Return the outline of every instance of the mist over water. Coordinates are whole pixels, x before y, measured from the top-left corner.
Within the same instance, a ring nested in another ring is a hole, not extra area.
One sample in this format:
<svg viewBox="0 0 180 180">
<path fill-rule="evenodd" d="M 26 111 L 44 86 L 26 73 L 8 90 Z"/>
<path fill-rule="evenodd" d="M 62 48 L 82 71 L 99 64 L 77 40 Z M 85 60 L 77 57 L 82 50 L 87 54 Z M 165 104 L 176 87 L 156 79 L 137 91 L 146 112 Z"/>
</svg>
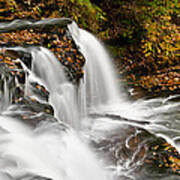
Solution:
<svg viewBox="0 0 180 180">
<path fill-rule="evenodd" d="M 69 129 L 64 132 L 58 130 L 58 123 L 53 125 L 49 124 L 46 124 L 34 130 L 30 130 L 27 126 L 14 120 L 15 119 L 10 120 L 4 117 L 4 120 L 8 120 L 8 127 L 5 125 L 0 126 L 5 130 L 7 129 L 10 131 L 5 133 L 1 133 L 0 142 L 0 156 L 2 159 L 0 165 L 1 173 L 9 174 L 15 178 L 22 176 L 22 174 L 35 174 L 44 177 L 52 178 L 54 180 L 64 179 L 62 180 L 85 179 L 90 180 L 98 178 L 108 179 L 105 171 L 101 166 L 96 157 L 91 151 L 86 144 L 80 140 L 76 133 Z M 0 179 L 2 177 L 0 173 Z M 51 127 L 52 129 L 48 131 Z M 46 129 L 47 131 L 42 130 Z"/>
</svg>

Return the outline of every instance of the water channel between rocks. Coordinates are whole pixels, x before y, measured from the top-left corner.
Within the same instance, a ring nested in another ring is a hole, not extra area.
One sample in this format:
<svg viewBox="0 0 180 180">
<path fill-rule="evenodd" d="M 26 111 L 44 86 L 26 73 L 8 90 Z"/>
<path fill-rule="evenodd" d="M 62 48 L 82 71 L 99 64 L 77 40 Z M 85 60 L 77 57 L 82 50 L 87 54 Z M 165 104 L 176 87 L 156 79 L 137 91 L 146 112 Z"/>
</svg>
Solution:
<svg viewBox="0 0 180 180">
<path fill-rule="evenodd" d="M 171 96 L 167 98 L 156 98 L 147 100 L 141 99 L 135 101 L 129 99 L 126 93 L 118 83 L 115 71 L 111 63 L 111 59 L 103 46 L 93 35 L 86 31 L 81 29 L 73 22 L 66 20 L 68 23 L 68 36 L 72 36 L 75 43 L 87 61 L 84 67 L 84 77 L 79 80 L 78 85 L 70 82 L 66 75 L 62 64 L 58 61 L 56 56 L 45 47 L 8 47 L 6 50 L 17 52 L 31 53 L 33 63 L 29 66 L 19 58 L 14 61 L 20 64 L 25 74 L 25 82 L 23 86 L 24 96 L 23 102 L 13 103 L 12 100 L 15 92 L 12 87 L 11 82 L 14 81 L 19 88 L 20 84 L 17 78 L 12 76 L 8 77 L 1 72 L 1 94 L 0 109 L 1 113 L 0 118 L 0 180 L 69 180 L 150 180 L 163 179 L 174 180 L 179 179 L 178 163 L 174 165 L 166 165 L 165 160 L 171 162 L 172 158 L 178 160 L 180 151 L 179 145 L 180 131 L 180 104 L 178 100 L 178 95 Z M 49 94 L 48 100 L 40 97 L 32 91 L 31 84 L 37 84 L 45 89 Z M 33 105 L 27 110 L 25 102 L 29 102 L 29 98 L 33 98 L 37 102 L 37 108 Z M 42 103 L 52 113 L 46 114 L 39 110 Z M 31 126 L 27 121 L 28 117 L 36 124 Z M 34 26 L 26 21 L 25 26 Z M 173 156 L 168 154 L 171 150 L 174 152 Z M 49 20 L 40 22 L 47 24 Z M 13 29 L 13 24 L 9 25 Z M 5 29 L 5 25 L 1 28 Z"/>
</svg>

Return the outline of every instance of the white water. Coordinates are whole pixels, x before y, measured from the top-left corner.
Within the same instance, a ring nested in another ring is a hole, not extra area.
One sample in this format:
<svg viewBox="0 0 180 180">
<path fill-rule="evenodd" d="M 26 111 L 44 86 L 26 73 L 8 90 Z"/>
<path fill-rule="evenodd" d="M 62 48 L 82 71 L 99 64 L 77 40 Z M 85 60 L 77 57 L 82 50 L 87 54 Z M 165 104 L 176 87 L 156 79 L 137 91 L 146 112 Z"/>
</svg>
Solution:
<svg viewBox="0 0 180 180">
<path fill-rule="evenodd" d="M 60 120 L 67 123 L 73 127 L 74 127 L 78 128 L 79 124 L 78 119 L 79 121 L 79 116 L 77 106 L 77 99 L 76 89 L 72 84 L 68 82 L 64 74 L 63 69 L 60 63 L 57 59 L 51 52 L 46 49 L 41 47 L 41 48 L 38 52 L 35 48 L 33 52 L 32 51 L 33 57 L 33 65 L 32 70 L 34 74 L 40 78 L 47 89 L 50 93 L 50 101 L 49 99 L 50 104 L 52 104 L 55 110 L 55 117 L 56 117 Z M 32 77 L 32 81 L 33 79 L 35 77 Z"/>
<path fill-rule="evenodd" d="M 0 93 L 0 113 L 4 111 L 8 108 L 11 103 L 11 92 L 9 91 L 8 84 L 6 77 L 2 77 L 2 80 L 4 80 L 3 87 L 1 88 L 3 88 Z"/>
<path fill-rule="evenodd" d="M 113 68 L 112 67 L 112 60 L 106 51 L 103 46 L 93 35 L 86 31 L 78 28 L 77 24 L 74 21 L 72 24 L 68 26 L 70 32 L 71 32 L 72 36 L 76 43 L 80 48 L 80 50 L 84 56 L 86 60 L 85 70 L 84 89 L 85 92 L 80 94 L 86 97 L 86 106 L 89 107 L 94 108 L 100 105 L 109 104 L 114 103 L 120 100 L 120 90 L 116 82 L 117 78 Z"/>
<path fill-rule="evenodd" d="M 1 175 L 1 173 L 5 173 L 10 175 L 15 178 L 22 176 L 24 174 L 35 174 L 44 177 L 52 178 L 54 180 L 98 180 L 96 179 L 108 180 L 106 172 L 102 169 L 100 164 L 94 154 L 90 150 L 86 144 L 81 141 L 73 131 L 69 130 L 65 132 L 57 131 L 58 124 L 55 125 L 54 129 L 42 133 L 43 129 L 54 128 L 48 125 L 50 127 L 41 127 L 38 129 L 33 131 L 25 125 L 17 121 L 2 117 L 0 121 L 8 121 L 8 126 L 1 122 L 1 126 L 3 129 L 8 131 L 8 133 L 1 133 L 0 139 L 0 180 L 5 175 Z M 15 124 L 15 129 L 13 128 Z"/>
<path fill-rule="evenodd" d="M 81 140 L 71 128 L 65 132 L 57 132 L 56 128 L 51 127 L 51 123 L 47 129 L 47 127 L 41 127 L 37 130 L 32 129 L 18 120 L 12 119 L 5 116 L 1 116 L 0 123 L 1 128 L 0 145 L 0 179 L 4 178 L 8 179 L 12 177 L 15 179 L 19 179 L 27 174 L 33 174 L 54 179 L 55 180 L 95 180 L 99 179 L 104 180 L 110 180 L 111 178 L 98 160 L 98 159 L 90 149 L 86 143 Z M 45 86 L 50 93 L 50 98 L 49 103 L 55 108 L 55 116 L 60 121 L 62 121 L 68 124 L 75 129 L 78 130 L 81 122 L 81 110 L 78 110 L 85 107 L 78 108 L 78 104 L 76 87 L 67 81 L 63 72 L 61 65 L 53 54 L 46 49 L 41 47 L 40 49 L 34 48 L 28 49 L 31 51 L 33 58 L 32 71 L 27 68 L 24 63 L 21 63 L 26 72 L 29 74 L 26 78 L 25 95 L 29 95 L 28 87 L 30 82 L 35 81 Z M 4 89 L 7 94 L 8 92 L 6 86 Z M 5 112 L 2 114 L 9 114 Z M 57 124 L 56 126 L 61 126 Z"/>
<path fill-rule="evenodd" d="M 28 126 L 17 120 L 2 116 L 0 118 L 0 180 L 11 180 L 11 176 L 16 179 L 20 179 L 27 174 L 33 174 L 51 178 L 54 180 L 111 180 L 110 172 L 106 171 L 103 165 L 99 162 L 99 158 L 95 155 L 77 131 L 81 128 L 81 133 L 88 133 L 82 128 L 83 121 L 88 121 L 87 116 L 92 108 L 94 112 L 101 113 L 110 113 L 119 114 L 124 117 L 131 118 L 139 120 L 156 121 L 149 125 L 134 124 L 130 122 L 113 121 L 109 119 L 98 118 L 90 125 L 92 132 L 97 131 L 106 133 L 112 131 L 119 126 L 123 126 L 129 124 L 136 127 L 147 129 L 166 139 L 174 145 L 173 137 L 169 138 L 164 135 L 168 129 L 164 126 L 157 125 L 157 122 L 162 122 L 159 116 L 155 119 L 151 117 L 153 115 L 158 116 L 158 114 L 168 111 L 173 107 L 177 108 L 179 104 L 168 104 L 162 99 L 157 99 L 153 102 L 149 101 L 138 101 L 134 103 L 125 102 L 119 88 L 116 84 L 116 77 L 112 70 L 111 59 L 102 46 L 94 36 L 87 32 L 78 28 L 74 23 L 68 27 L 74 39 L 87 61 L 85 68 L 85 79 L 82 81 L 78 90 L 72 84 L 67 81 L 63 72 L 62 67 L 56 58 L 51 52 L 44 48 L 32 48 L 31 50 L 33 57 L 33 64 L 32 71 L 27 69 L 29 75 L 27 78 L 26 90 L 28 95 L 28 82 L 35 81 L 45 86 L 50 93 L 50 98 L 49 103 L 55 108 L 55 117 L 69 126 L 65 132 L 55 128 L 62 125 L 56 124 L 54 125 L 50 124 L 42 126 L 34 130 Z M 9 105 L 9 93 L 6 82 L 4 88 L 5 93 L 1 102 L 5 101 L 5 106 L 0 105 L 2 111 L 6 110 Z M 112 167 L 119 171 L 118 175 L 123 174 L 123 167 Z M 151 103 L 154 104 L 159 103 L 164 106 L 149 106 Z M 176 134 L 180 134 L 178 129 Z"/>
</svg>

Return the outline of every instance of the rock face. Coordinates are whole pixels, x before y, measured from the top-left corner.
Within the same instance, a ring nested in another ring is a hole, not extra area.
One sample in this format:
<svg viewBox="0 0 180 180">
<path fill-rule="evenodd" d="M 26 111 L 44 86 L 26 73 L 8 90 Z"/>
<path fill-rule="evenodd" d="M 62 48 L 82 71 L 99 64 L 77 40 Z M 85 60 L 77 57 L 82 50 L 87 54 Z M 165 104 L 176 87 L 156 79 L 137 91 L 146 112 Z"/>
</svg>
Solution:
<svg viewBox="0 0 180 180">
<path fill-rule="evenodd" d="M 56 12 L 59 11 L 59 5 L 62 5 L 62 1 L 57 1 L 57 6 L 54 6 L 54 1 L 35 1 L 37 0 L 19 1 L 14 0 L 8 1 L 4 0 L 0 2 L 0 73 L 1 71 L 0 79 L 1 101 L 0 112 L 5 111 L 11 103 L 13 105 L 8 115 L 19 118 L 34 126 L 42 120 L 47 119 L 51 121 L 57 121 L 53 116 L 54 112 L 53 108 L 48 103 L 49 93 L 44 86 L 32 82 L 28 90 L 34 94 L 46 103 L 43 103 L 30 97 L 26 90 L 26 78 L 28 74 L 24 69 L 19 61 L 15 59 L 20 59 L 30 70 L 31 68 L 32 55 L 28 51 L 24 51 L 20 49 L 13 49 L 16 47 L 23 47 L 24 49 L 32 47 L 39 47 L 41 46 L 46 48 L 53 52 L 63 66 L 63 67 L 68 79 L 72 82 L 78 84 L 79 79 L 83 77 L 83 72 L 82 68 L 85 62 L 85 60 L 75 44 L 68 30 L 67 25 L 73 21 L 67 18 L 57 18 L 61 16 Z M 17 109 L 23 111 L 23 113 L 18 113 Z"/>
<path fill-rule="evenodd" d="M 16 13 L 13 16 L 7 9 L 3 12 L 1 8 L 5 8 L 8 3 L 6 1 L 0 2 L 0 68 L 0 116 L 12 117 L 24 122 L 34 128 L 38 127 L 47 122 L 54 123 L 58 121 L 54 116 L 54 109 L 49 103 L 49 92 L 45 87 L 37 82 L 32 82 L 28 84 L 28 92 L 26 85 L 29 72 L 24 68 L 23 63 L 30 69 L 32 68 L 32 54 L 26 49 L 33 47 L 44 47 L 52 51 L 62 65 L 67 77 L 72 83 L 77 84 L 81 77 L 83 77 L 83 72 L 82 68 L 85 62 L 84 58 L 78 49 L 68 31 L 67 25 L 71 23 L 71 19 L 59 18 L 39 20 L 36 18 L 29 20 L 26 19 L 27 17 L 20 17 L 27 20 L 14 20 L 17 18 Z M 17 179 L 50 180 L 49 178 L 42 177 L 31 174 L 26 175 Z M 67 127 L 62 123 L 58 123 L 59 127 L 62 131 L 67 130 Z M 7 174 L 0 174 L 0 177 L 4 177 L 6 179 L 15 179 Z M 22 5 L 24 1 L 17 1 Z M 31 97 L 32 94 L 39 98 Z M 14 1 L 8 1 L 13 3 Z M 4 18 L 1 18 L 2 14 Z M 24 13 L 25 16 L 28 14 Z"/>
<path fill-rule="evenodd" d="M 45 118 L 53 120 L 53 109 L 48 103 L 49 93 L 43 86 L 36 83 L 31 83 L 29 89 L 34 94 L 35 94 L 46 103 L 41 103 L 38 101 L 29 97 L 27 92 L 25 92 L 26 76 L 29 74 L 23 70 L 22 64 L 15 59 L 20 59 L 27 67 L 31 69 L 32 54 L 27 51 L 24 51 L 20 49 L 13 49 L 16 47 L 23 47 L 24 49 L 32 47 L 44 47 L 53 52 L 63 66 L 63 68 L 69 80 L 74 83 L 77 84 L 79 80 L 83 77 L 83 72 L 82 68 L 85 62 L 85 60 L 75 44 L 68 30 L 67 25 L 73 21 L 67 18 L 57 18 L 61 16 L 57 12 L 61 1 L 57 1 L 57 6 L 54 6 L 54 1 L 35 1 L 37 0 L 19 1 L 14 0 L 8 1 L 4 0 L 0 2 L 0 64 L 1 78 L 0 84 L 3 103 L 1 103 L 1 111 L 6 110 L 9 104 L 14 104 L 10 114 L 34 125 Z M 21 109 L 24 113 L 17 113 L 17 109 Z"/>
<path fill-rule="evenodd" d="M 83 77 L 83 72 L 82 68 L 85 62 L 85 60 L 75 44 L 68 30 L 67 25 L 71 23 L 71 19 L 63 18 L 57 18 L 60 17 L 53 14 L 58 7 L 52 7 L 53 1 L 39 1 L 33 0 L 29 1 L 16 1 L 12 0 L 8 1 L 4 0 L 0 2 L 0 116 L 3 117 L 3 116 L 15 118 L 29 125 L 33 128 L 39 127 L 45 123 L 57 124 L 57 120 L 54 116 L 54 109 L 49 103 L 49 92 L 45 87 L 37 82 L 28 82 L 28 92 L 26 85 L 29 72 L 24 67 L 24 65 L 31 70 L 32 62 L 32 54 L 27 50 L 33 47 L 44 47 L 51 51 L 57 58 L 62 65 L 67 77 L 73 84 L 78 84 L 79 79 Z M 18 179 L 47 180 L 51 180 L 48 178 L 39 176 L 32 174 L 28 174 L 18 178 Z M 58 127 L 63 131 L 69 129 L 62 123 L 58 122 Z M 4 179 L 15 179 L 7 174 L 0 174 L 0 177 L 4 177 Z M 39 98 L 33 98 L 32 94 Z"/>
<path fill-rule="evenodd" d="M 42 46 L 52 51 L 64 66 L 63 66 L 68 76 L 71 81 L 76 82 L 83 76 L 83 72 L 82 68 L 85 62 L 85 61 L 82 55 L 78 50 L 67 29 L 67 25 L 73 21 L 67 18 L 58 18 L 62 16 L 61 8 L 63 7 L 63 1 L 61 0 L 56 1 L 52 0 L 48 1 L 42 0 L 38 1 L 34 0 L 23 1 L 19 0 L 9 0 L 11 1 L 2 0 L 0 3 L 0 47 L 13 47 L 20 46 L 24 47 L 35 46 Z"/>
<path fill-rule="evenodd" d="M 164 179 L 167 175 L 170 179 L 174 174 L 178 178 L 180 173 L 179 168 L 179 154 L 176 149 L 169 144 L 163 139 L 158 137 L 143 129 L 129 125 L 122 124 L 121 126 L 114 126 L 114 128 L 110 130 L 93 131 L 92 138 L 93 139 L 92 144 L 97 150 L 97 153 L 104 158 L 107 162 L 108 166 L 118 170 L 119 175 L 119 179 L 128 179 L 127 176 L 131 179 L 131 177 L 135 177 L 135 179 L 146 179 L 148 180 L 155 179 L 158 177 Z M 127 172 L 124 178 L 123 172 Z"/>
<path fill-rule="evenodd" d="M 55 19 L 49 19 L 42 21 L 38 21 L 34 23 L 30 21 L 14 21 L 10 23 L 4 23 L 0 25 L 1 30 L 0 37 L 0 46 L 6 48 L 19 46 L 23 47 L 40 46 L 47 48 L 53 52 L 62 64 L 66 72 L 68 77 L 71 81 L 76 82 L 83 76 L 83 72 L 82 68 L 85 62 L 85 61 L 75 44 L 67 29 L 67 24 L 71 22 L 69 19 L 63 19 L 57 18 Z M 20 56 L 23 61 L 28 61 L 25 63 L 30 63 L 28 59 L 28 53 L 25 54 L 18 51 L 17 55 Z M 12 53 L 6 52 L 5 54 L 12 56 Z M 20 30 L 17 30 L 16 23 L 19 23 L 18 28 Z"/>
<path fill-rule="evenodd" d="M 74 42 L 67 29 L 67 24 L 72 21 L 69 19 L 63 19 L 57 18 L 55 19 L 49 19 L 41 21 L 32 22 L 30 21 L 18 20 L 8 23 L 0 23 L 0 43 L 1 47 L 0 52 L 0 58 L 1 84 L 2 98 L 5 102 L 5 107 L 1 106 L 1 111 L 5 110 L 9 104 L 13 104 L 17 105 L 10 110 L 14 112 L 18 109 L 20 109 L 27 112 L 25 113 L 10 113 L 28 122 L 28 120 L 34 125 L 48 115 L 53 115 L 53 109 L 50 105 L 41 103 L 29 97 L 27 93 L 25 93 L 26 76 L 29 74 L 24 70 L 20 61 L 16 61 L 16 59 L 19 59 L 31 70 L 32 56 L 30 52 L 24 50 L 24 49 L 36 46 L 37 48 L 42 46 L 47 48 L 55 54 L 58 59 L 63 66 L 65 72 L 69 80 L 76 84 L 83 76 L 83 72 L 82 68 L 85 62 L 84 58 L 78 50 Z M 39 96 L 39 98 L 48 102 L 49 92 L 42 86 L 35 82 L 31 83 L 28 91 L 30 91 Z M 36 117 L 34 116 L 38 114 L 43 112 L 44 113 L 36 118 L 32 118 L 31 116 Z M 16 49 L 16 47 L 21 47 L 25 48 L 21 50 L 20 48 Z"/>
</svg>

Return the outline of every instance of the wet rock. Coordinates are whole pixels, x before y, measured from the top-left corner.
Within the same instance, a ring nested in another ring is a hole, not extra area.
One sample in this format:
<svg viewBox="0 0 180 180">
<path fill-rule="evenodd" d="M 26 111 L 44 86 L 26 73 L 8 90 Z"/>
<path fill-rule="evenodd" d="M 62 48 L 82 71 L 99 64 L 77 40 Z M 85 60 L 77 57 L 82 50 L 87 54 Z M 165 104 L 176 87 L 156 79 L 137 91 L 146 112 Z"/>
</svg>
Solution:
<svg viewBox="0 0 180 180">
<path fill-rule="evenodd" d="M 18 118 L 27 123 L 35 127 L 38 124 L 42 121 L 57 122 L 57 120 L 53 117 L 54 113 L 52 106 L 47 103 L 44 103 L 40 102 L 37 100 L 29 97 L 25 92 L 25 83 L 26 78 L 25 77 L 25 73 L 23 67 L 18 63 L 14 61 L 15 60 L 10 58 L 14 57 L 14 59 L 16 54 L 17 56 L 19 52 L 15 53 L 12 51 L 11 52 L 7 54 L 11 56 L 2 56 L 2 59 L 0 65 L 0 97 L 1 99 L 0 108 L 0 112 L 8 110 L 6 113 L 7 116 Z M 48 100 L 49 92 L 42 86 L 35 82 L 30 85 L 29 92 L 30 90 L 39 97 L 39 99 L 45 100 L 47 102 Z M 13 56 L 12 57 L 12 52 L 13 52 Z"/>
<path fill-rule="evenodd" d="M 80 78 L 82 78 L 84 73 L 82 69 L 84 65 L 85 61 L 84 57 L 82 55 L 79 51 L 68 31 L 67 27 L 61 28 L 58 27 L 54 25 L 54 26 L 49 29 L 48 28 L 47 29 L 46 24 L 42 26 L 46 29 L 42 31 L 42 30 L 38 28 L 24 29 L 23 30 L 24 26 L 19 30 L 15 30 L 11 32 L 8 32 L 0 33 L 0 45 L 5 48 L 10 47 L 23 46 L 21 47 L 41 46 L 45 47 L 51 50 L 56 56 L 63 66 L 69 80 L 74 82 L 79 81 Z M 5 50 L 4 55 L 8 55 L 14 57 L 19 57 L 29 68 L 31 65 L 31 56 L 28 52 L 24 51 L 16 50 L 9 49 Z M 46 22 L 50 21 L 52 20 L 46 20 L 48 21 Z M 42 23 L 38 22 L 34 22 L 37 23 Z"/>
<path fill-rule="evenodd" d="M 17 107 L 23 111 L 31 111 L 35 113 L 37 113 L 42 112 L 47 114 L 54 115 L 54 111 L 51 105 L 47 104 L 45 104 L 41 103 L 34 99 L 27 97 L 21 97 L 16 104 L 17 105 L 20 107 Z"/>
<path fill-rule="evenodd" d="M 25 104 L 19 105 L 20 104 L 15 104 L 9 108 L 8 112 L 5 113 L 7 117 L 8 116 L 14 118 L 16 118 L 35 128 L 36 127 L 42 122 L 46 122 L 46 121 L 50 123 L 50 122 L 53 123 L 59 121 L 55 118 L 54 118 L 52 114 L 50 114 L 50 107 L 51 107 L 51 111 L 53 110 L 51 106 L 49 105 L 47 109 L 46 110 L 43 104 L 40 104 L 41 107 L 43 111 L 38 112 L 36 111 L 40 109 L 39 107 L 35 112 L 34 109 L 36 108 L 32 108 L 32 104 L 31 107 L 29 104 L 23 105 Z M 45 105 L 46 107 L 48 106 L 46 105 Z"/>
<path fill-rule="evenodd" d="M 179 154 L 175 148 L 164 140 L 164 139 L 157 137 L 149 132 L 143 129 L 134 127 L 133 126 L 124 124 L 124 123 L 120 124 L 120 119 L 118 124 L 114 125 L 114 128 L 110 128 L 110 130 L 106 130 L 97 131 L 93 130 L 92 139 L 92 144 L 95 148 L 100 157 L 101 155 L 109 167 L 112 167 L 114 171 L 118 174 L 119 173 L 121 177 L 124 171 L 125 177 L 136 177 L 136 179 L 141 180 L 143 179 L 143 177 L 149 180 L 156 178 L 157 176 L 164 177 L 169 176 L 169 177 L 180 173 L 180 158 Z M 122 172 L 117 172 L 119 168 Z"/>
<path fill-rule="evenodd" d="M 22 62 L 30 69 L 31 69 L 32 57 L 31 53 L 24 51 L 16 49 L 10 49 L 2 48 L 0 52 L 3 56 L 7 56 L 7 57 L 11 58 L 9 63 L 14 64 L 12 61 L 17 59 L 21 59 Z"/>
<path fill-rule="evenodd" d="M 31 82 L 31 91 L 34 92 L 32 93 L 36 95 L 42 100 L 48 101 L 49 97 L 49 93 L 44 86 L 40 85 L 39 84 L 35 82 Z"/>
<path fill-rule="evenodd" d="M 72 23 L 72 20 L 68 18 L 53 18 L 48 20 L 46 19 L 34 22 L 33 22 L 26 20 L 20 20 L 18 19 L 11 22 L 0 23 L 0 33 L 5 32 L 9 32 L 18 30 L 27 29 L 35 29 L 37 28 L 42 31 L 46 28 L 47 30 L 47 28 L 52 26 L 63 27 L 65 26 L 66 27 L 67 25 Z"/>
<path fill-rule="evenodd" d="M 146 124 L 150 124 L 150 122 L 146 121 L 129 119 L 123 117 L 119 115 L 109 114 L 110 113 L 104 114 L 92 113 L 88 115 L 93 118 L 110 118 L 112 120 L 124 121 L 133 123 L 144 124 L 145 125 Z"/>
<path fill-rule="evenodd" d="M 18 55 L 19 57 L 28 68 L 31 69 L 32 59 L 32 55 L 30 53 L 22 51 L 18 51 Z"/>
<path fill-rule="evenodd" d="M 0 82 L 1 102 L 0 104 L 5 107 L 6 106 L 8 106 L 12 101 L 13 103 L 16 98 L 20 93 L 18 94 L 16 94 L 17 90 L 16 92 L 17 86 L 19 86 L 19 84 L 16 84 L 15 80 L 16 76 L 16 71 L 12 71 L 14 72 L 12 73 L 11 69 L 6 65 L 8 64 L 2 63 L 0 65 L 0 71 L 1 73 L 0 78 Z M 14 73 L 14 75 L 12 74 Z"/>
<path fill-rule="evenodd" d="M 159 173 L 176 174 L 180 174 L 180 156 L 176 148 L 171 145 L 164 140 L 160 138 L 155 139 L 157 140 L 152 141 L 150 145 L 149 152 L 148 156 L 146 160 L 147 164 L 153 164 L 152 169 L 156 169 L 154 170 Z"/>
<path fill-rule="evenodd" d="M 35 176 L 33 177 L 24 177 L 16 179 L 14 180 L 54 180 L 52 179 L 39 176 Z"/>
<path fill-rule="evenodd" d="M 28 173 L 14 178 L 12 179 L 14 180 L 54 180 L 52 179 L 47 177 L 43 177 L 41 176 Z"/>
</svg>

